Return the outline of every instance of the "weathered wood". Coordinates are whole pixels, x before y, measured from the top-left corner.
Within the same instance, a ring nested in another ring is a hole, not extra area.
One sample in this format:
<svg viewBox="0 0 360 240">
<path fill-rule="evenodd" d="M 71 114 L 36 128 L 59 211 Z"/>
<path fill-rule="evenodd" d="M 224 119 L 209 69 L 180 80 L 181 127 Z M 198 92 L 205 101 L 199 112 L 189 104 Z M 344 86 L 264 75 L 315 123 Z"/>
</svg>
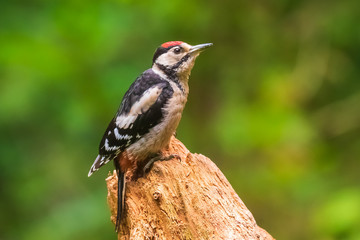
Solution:
<svg viewBox="0 0 360 240">
<path fill-rule="evenodd" d="M 121 223 L 118 239 L 199 239 L 203 240 L 212 239 L 273 239 L 266 231 L 257 226 L 255 219 L 235 192 L 223 174 L 211 160 L 200 154 L 193 154 L 177 139 L 173 138 L 169 147 L 163 154 L 177 154 L 181 156 L 181 161 L 174 159 L 162 162 L 156 162 L 148 174 L 134 181 L 128 181 L 126 185 L 126 192 L 125 215 Z M 117 200 L 117 177 L 115 172 L 106 179 L 108 190 L 108 202 L 111 212 L 111 220 L 115 223 Z"/>
</svg>

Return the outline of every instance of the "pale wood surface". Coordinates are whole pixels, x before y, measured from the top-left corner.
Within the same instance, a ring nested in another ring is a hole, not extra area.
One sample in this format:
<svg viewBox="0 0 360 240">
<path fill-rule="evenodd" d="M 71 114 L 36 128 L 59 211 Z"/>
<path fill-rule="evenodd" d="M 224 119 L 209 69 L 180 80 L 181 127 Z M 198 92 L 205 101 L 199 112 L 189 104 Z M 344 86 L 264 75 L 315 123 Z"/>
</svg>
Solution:
<svg viewBox="0 0 360 240">
<path fill-rule="evenodd" d="M 203 240 L 210 239 L 273 239 L 266 231 L 257 226 L 255 219 L 238 196 L 222 173 L 211 160 L 200 154 L 193 154 L 178 140 L 173 138 L 169 147 L 163 154 L 177 154 L 181 156 L 181 161 L 175 158 L 171 160 L 162 162 L 156 162 L 150 172 L 134 181 L 127 179 L 126 192 L 125 214 L 118 235 L 118 239 L 199 239 Z M 111 212 L 111 220 L 115 223 L 117 194 L 117 177 L 115 172 L 106 179 L 108 190 L 108 202 Z"/>
</svg>

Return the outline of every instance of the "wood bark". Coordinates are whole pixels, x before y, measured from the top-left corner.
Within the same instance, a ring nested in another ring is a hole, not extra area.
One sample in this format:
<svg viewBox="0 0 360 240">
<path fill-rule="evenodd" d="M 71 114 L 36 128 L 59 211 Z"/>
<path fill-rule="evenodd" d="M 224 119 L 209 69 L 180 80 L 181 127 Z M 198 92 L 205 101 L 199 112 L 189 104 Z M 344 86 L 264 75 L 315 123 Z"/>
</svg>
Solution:
<svg viewBox="0 0 360 240">
<path fill-rule="evenodd" d="M 235 192 L 223 174 L 211 160 L 200 154 L 192 154 L 179 140 L 172 138 L 169 148 L 163 151 L 164 155 L 177 154 L 181 157 L 181 161 L 175 158 L 169 161 L 155 162 L 150 172 L 135 180 L 127 179 L 125 209 L 118 236 L 118 240 L 136 239 L 197 239 L 201 240 L 214 239 L 256 239 L 269 240 L 273 239 L 271 235 L 257 225 L 255 219 Z M 115 171 L 107 179 L 108 194 L 107 198 L 111 213 L 111 221 L 115 223 L 117 204 L 117 177 Z"/>
</svg>

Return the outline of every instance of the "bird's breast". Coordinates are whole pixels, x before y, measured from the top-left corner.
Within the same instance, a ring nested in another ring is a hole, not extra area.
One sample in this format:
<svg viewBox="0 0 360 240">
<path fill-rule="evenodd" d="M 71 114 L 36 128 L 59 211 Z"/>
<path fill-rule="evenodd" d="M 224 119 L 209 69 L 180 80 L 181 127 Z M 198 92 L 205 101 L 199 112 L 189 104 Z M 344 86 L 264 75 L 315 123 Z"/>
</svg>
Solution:
<svg viewBox="0 0 360 240">
<path fill-rule="evenodd" d="M 150 154 L 157 153 L 168 145 L 170 141 L 171 137 L 175 132 L 180 122 L 183 110 L 187 101 L 187 94 L 182 91 L 175 83 L 171 82 L 171 85 L 174 91 L 172 96 L 167 102 L 162 109 L 163 117 L 162 121 L 158 124 L 149 130 L 149 132 L 136 142 L 130 146 L 127 150 L 139 160 L 143 160 L 147 158 Z"/>
</svg>

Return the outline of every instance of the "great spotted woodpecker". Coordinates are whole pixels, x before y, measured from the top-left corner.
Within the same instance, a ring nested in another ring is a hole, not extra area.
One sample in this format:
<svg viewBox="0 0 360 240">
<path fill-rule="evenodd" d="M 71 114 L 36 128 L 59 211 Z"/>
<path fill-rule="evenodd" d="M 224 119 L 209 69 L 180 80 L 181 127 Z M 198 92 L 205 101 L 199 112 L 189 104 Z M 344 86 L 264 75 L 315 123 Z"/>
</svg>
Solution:
<svg viewBox="0 0 360 240">
<path fill-rule="evenodd" d="M 143 163 L 146 162 L 145 168 L 149 168 L 154 161 L 170 159 L 177 156 L 171 155 L 166 157 L 162 156 L 160 151 L 168 145 L 171 137 L 175 132 L 180 121 L 183 110 L 187 101 L 189 90 L 188 81 L 191 70 L 199 53 L 206 48 L 212 46 L 212 43 L 201 44 L 193 46 L 181 41 L 171 41 L 163 44 L 157 49 L 153 57 L 153 62 L 152 67 L 141 74 L 130 87 L 124 96 L 118 111 L 108 126 L 100 143 L 99 150 L 99 154 L 95 160 L 88 174 L 89 177 L 102 166 L 113 159 L 118 178 L 118 206 L 116 224 L 115 230 L 118 230 L 124 206 L 125 180 L 125 172 L 130 169 L 135 169 Z"/>
</svg>

